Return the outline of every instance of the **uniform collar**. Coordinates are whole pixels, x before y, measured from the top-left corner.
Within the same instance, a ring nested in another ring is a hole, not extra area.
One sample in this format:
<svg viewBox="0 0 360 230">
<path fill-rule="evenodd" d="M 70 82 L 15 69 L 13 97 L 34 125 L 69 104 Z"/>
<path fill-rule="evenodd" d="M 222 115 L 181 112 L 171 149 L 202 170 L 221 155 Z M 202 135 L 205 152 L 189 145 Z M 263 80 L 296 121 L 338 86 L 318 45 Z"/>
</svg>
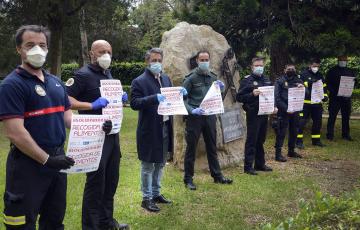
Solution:
<svg viewBox="0 0 360 230">
<path fill-rule="evenodd" d="M 16 67 L 15 72 L 19 75 L 26 78 L 34 78 L 38 80 L 41 80 L 38 78 L 39 77 L 30 73 L 19 65 L 19 66 Z M 44 78 L 45 80 L 48 76 L 50 74 L 43 69 L 41 69 L 42 72 L 44 76 Z"/>
<path fill-rule="evenodd" d="M 95 64 L 90 63 L 89 65 L 88 63 L 88 67 L 91 71 L 107 76 L 110 70 L 108 69 L 105 70 L 105 71 L 99 66 Z"/>
<path fill-rule="evenodd" d="M 253 73 L 251 73 L 251 76 L 256 79 L 259 80 L 259 79 L 263 79 L 264 77 L 263 73 L 261 76 L 260 74 L 260 76 Z"/>
<path fill-rule="evenodd" d="M 210 71 L 204 72 L 202 70 L 201 71 L 199 67 L 196 67 L 195 71 L 198 75 L 205 76 L 210 76 Z"/>
</svg>

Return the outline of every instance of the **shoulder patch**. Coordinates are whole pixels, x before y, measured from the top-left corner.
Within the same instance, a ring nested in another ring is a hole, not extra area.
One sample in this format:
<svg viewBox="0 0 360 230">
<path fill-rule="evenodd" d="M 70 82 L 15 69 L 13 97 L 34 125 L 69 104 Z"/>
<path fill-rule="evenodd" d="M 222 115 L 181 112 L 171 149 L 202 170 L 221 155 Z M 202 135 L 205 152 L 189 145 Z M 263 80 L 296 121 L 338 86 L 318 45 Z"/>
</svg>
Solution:
<svg viewBox="0 0 360 230">
<path fill-rule="evenodd" d="M 66 81 L 65 85 L 69 87 L 73 85 L 74 83 L 74 78 L 70 78 Z"/>
</svg>

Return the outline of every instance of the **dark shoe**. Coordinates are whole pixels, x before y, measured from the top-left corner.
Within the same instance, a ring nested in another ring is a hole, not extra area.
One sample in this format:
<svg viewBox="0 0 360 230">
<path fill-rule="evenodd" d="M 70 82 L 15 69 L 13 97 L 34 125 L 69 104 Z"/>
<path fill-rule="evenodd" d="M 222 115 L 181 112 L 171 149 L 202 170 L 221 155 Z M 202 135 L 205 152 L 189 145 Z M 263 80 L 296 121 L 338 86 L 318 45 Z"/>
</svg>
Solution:
<svg viewBox="0 0 360 230">
<path fill-rule="evenodd" d="M 225 176 L 220 176 L 222 177 L 218 177 L 214 178 L 214 183 L 226 184 L 230 184 L 234 181 L 232 179 L 224 177 Z"/>
<path fill-rule="evenodd" d="M 321 147 L 325 147 L 326 145 L 319 141 L 317 142 L 313 142 L 312 145 L 315 146 Z"/>
<path fill-rule="evenodd" d="M 141 206 L 142 207 L 148 211 L 151 212 L 159 212 L 160 210 L 160 208 L 151 200 L 143 200 Z"/>
<path fill-rule="evenodd" d="M 327 134 L 326 136 L 329 141 L 333 141 L 334 140 L 334 136 L 332 135 Z"/>
<path fill-rule="evenodd" d="M 161 203 L 168 204 L 172 203 L 172 201 L 167 199 L 162 195 L 160 195 L 158 196 L 153 198 L 153 201 L 156 203 Z"/>
<path fill-rule="evenodd" d="M 110 230 L 126 230 L 130 229 L 128 224 L 119 224 L 114 218 L 110 225 L 105 229 Z"/>
<path fill-rule="evenodd" d="M 295 146 L 296 148 L 300 149 L 304 149 L 305 148 L 303 142 L 297 142 Z"/>
<path fill-rule="evenodd" d="M 183 182 L 185 183 L 185 187 L 191 190 L 196 190 L 196 185 L 191 181 L 187 182 Z"/>
<path fill-rule="evenodd" d="M 261 167 L 255 167 L 255 170 L 258 171 L 262 171 L 269 172 L 274 170 L 272 168 L 267 166 L 268 165 L 265 165 Z"/>
<path fill-rule="evenodd" d="M 345 140 L 350 141 L 354 141 L 351 136 L 343 136 L 342 138 Z"/>
<path fill-rule="evenodd" d="M 251 175 L 258 175 L 258 173 L 254 170 L 256 169 L 246 169 L 248 170 L 244 170 L 244 173 Z"/>
<path fill-rule="evenodd" d="M 277 154 L 275 158 L 275 161 L 282 162 L 287 162 L 287 160 L 283 155 L 279 154 Z"/>
<path fill-rule="evenodd" d="M 293 151 L 288 153 L 288 157 L 295 158 L 301 158 L 303 157 L 299 154 Z"/>
</svg>

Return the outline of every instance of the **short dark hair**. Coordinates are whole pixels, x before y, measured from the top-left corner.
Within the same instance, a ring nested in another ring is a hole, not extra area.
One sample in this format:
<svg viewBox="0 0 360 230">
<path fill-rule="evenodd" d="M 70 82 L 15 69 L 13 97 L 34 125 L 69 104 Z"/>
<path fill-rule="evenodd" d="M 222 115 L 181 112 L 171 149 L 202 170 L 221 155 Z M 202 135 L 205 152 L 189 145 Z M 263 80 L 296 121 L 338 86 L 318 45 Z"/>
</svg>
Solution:
<svg viewBox="0 0 360 230">
<path fill-rule="evenodd" d="M 285 69 L 289 67 L 289 66 L 293 66 L 296 67 L 295 64 L 291 63 L 289 63 L 285 65 Z"/>
<path fill-rule="evenodd" d="M 147 51 L 145 55 L 145 59 L 146 61 L 150 60 L 151 53 L 156 53 L 161 55 L 161 58 L 163 58 L 163 50 L 161 48 L 155 47 L 156 48 L 152 48 L 148 50 Z"/>
<path fill-rule="evenodd" d="M 254 62 L 259 61 L 263 61 L 264 63 L 264 58 L 259 56 L 255 56 L 257 57 L 252 58 L 252 64 L 254 64 Z"/>
<path fill-rule="evenodd" d="M 203 53 L 207 53 L 209 56 L 210 59 L 210 54 L 208 50 L 203 49 L 203 50 L 198 51 L 196 55 L 196 59 L 198 59 L 200 54 Z"/>
<path fill-rule="evenodd" d="M 42 33 L 45 35 L 46 39 L 47 45 L 49 45 L 50 36 L 50 32 L 48 28 L 40 25 L 24 25 L 20 27 L 16 32 L 15 38 L 16 46 L 20 46 L 22 44 L 23 40 L 23 34 L 27 31 L 31 31 L 37 33 Z"/>
<path fill-rule="evenodd" d="M 321 62 L 322 61 L 318 58 L 314 57 L 315 58 L 311 58 L 309 64 L 311 64 L 315 63 L 320 64 Z"/>
</svg>

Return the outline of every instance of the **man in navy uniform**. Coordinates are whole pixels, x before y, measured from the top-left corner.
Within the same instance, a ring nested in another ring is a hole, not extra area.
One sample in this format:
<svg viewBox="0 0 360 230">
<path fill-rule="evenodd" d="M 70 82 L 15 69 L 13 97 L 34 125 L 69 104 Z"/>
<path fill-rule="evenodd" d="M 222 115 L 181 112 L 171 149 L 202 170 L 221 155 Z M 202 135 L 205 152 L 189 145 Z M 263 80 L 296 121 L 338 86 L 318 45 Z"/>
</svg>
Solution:
<svg viewBox="0 0 360 230">
<path fill-rule="evenodd" d="M 338 96 L 338 94 L 341 76 L 353 77 L 355 82 L 356 75 L 354 70 L 347 67 L 348 59 L 346 55 L 338 56 L 338 65 L 331 68 L 328 72 L 326 76 L 326 83 L 328 88 L 329 94 L 329 108 L 328 106 L 329 116 L 327 126 L 327 140 L 334 140 L 334 128 L 338 112 L 341 110 L 342 122 L 342 138 L 349 141 L 354 141 L 350 135 L 350 126 L 349 122 L 351 113 L 351 97 Z"/>
<path fill-rule="evenodd" d="M 87 173 L 87 177 L 84 192 L 82 214 L 82 230 L 113 229 L 128 229 L 128 224 L 119 224 L 113 216 L 114 206 L 114 197 L 118 185 L 120 161 L 121 156 L 119 138 L 119 133 L 106 135 L 100 163 L 97 171 Z M 112 49 L 111 45 L 106 40 L 98 40 L 92 43 L 90 53 L 91 63 L 84 66 L 76 72 L 74 78 L 70 78 L 66 83 L 67 89 L 72 108 L 78 110 L 80 114 L 102 114 L 102 108 L 106 107 L 109 102 L 105 98 L 101 97 L 100 88 L 100 80 L 113 79 L 109 69 L 111 63 Z M 125 93 L 122 99 L 124 103 L 127 99 L 127 96 Z"/>
<path fill-rule="evenodd" d="M 50 34 L 47 28 L 36 25 L 27 25 L 19 28 L 15 36 L 17 53 L 21 56 L 22 63 L 7 76 L 0 86 L 0 118 L 3 122 L 5 134 L 11 142 L 11 146 L 6 165 L 6 183 L 4 197 L 4 222 L 7 229 L 18 229 L 35 230 L 37 217 L 40 213 L 39 224 L 39 229 L 57 230 L 64 229 L 63 220 L 65 215 L 67 178 L 65 174 L 58 171 L 62 169 L 67 169 L 74 165 L 74 160 L 65 156 L 63 148 L 66 136 L 65 127 L 70 127 L 72 114 L 70 108 L 70 104 L 65 88 L 60 79 L 42 69 L 48 52 L 48 43 Z"/>
<path fill-rule="evenodd" d="M 288 89 L 296 87 L 304 87 L 303 83 L 296 73 L 295 65 L 291 64 L 287 64 L 285 67 L 285 74 L 276 80 L 275 85 L 275 104 L 278 109 L 277 118 L 276 136 L 275 151 L 275 160 L 281 162 L 285 162 L 286 158 L 282 154 L 282 148 L 286 134 L 287 130 L 289 131 L 288 138 L 288 157 L 297 158 L 302 158 L 302 156 L 294 151 L 296 139 L 299 117 L 299 112 L 288 112 Z"/>
<path fill-rule="evenodd" d="M 299 113 L 300 120 L 299 123 L 299 130 L 298 130 L 296 146 L 301 149 L 304 149 L 303 138 L 303 131 L 310 116 L 311 116 L 312 122 L 311 136 L 312 138 L 312 145 L 322 147 L 326 146 L 320 141 L 321 136 L 322 118 L 323 107 L 322 106 L 322 102 L 327 102 L 328 98 L 326 87 L 326 84 L 322 75 L 319 71 L 320 65 L 320 59 L 313 59 L 310 64 L 309 67 L 300 74 L 300 79 L 304 82 L 304 86 L 307 88 L 304 101 L 304 106 L 303 111 Z M 317 82 L 322 81 L 322 87 L 324 98 L 319 102 L 311 102 L 312 90 L 313 83 Z"/>
<path fill-rule="evenodd" d="M 259 99 L 260 91 L 257 87 L 267 86 L 271 86 L 272 84 L 268 77 L 263 74 L 264 70 L 264 60 L 260 57 L 253 58 L 251 67 L 252 71 L 251 75 L 247 76 L 241 81 L 239 90 L 236 97 L 237 101 L 243 103 L 243 107 L 246 112 L 247 134 L 244 157 L 244 172 L 251 175 L 257 175 L 256 171 L 272 171 L 272 169 L 265 164 L 265 153 L 263 145 L 265 144 L 267 129 L 268 115 L 258 115 L 259 107 Z"/>
</svg>

